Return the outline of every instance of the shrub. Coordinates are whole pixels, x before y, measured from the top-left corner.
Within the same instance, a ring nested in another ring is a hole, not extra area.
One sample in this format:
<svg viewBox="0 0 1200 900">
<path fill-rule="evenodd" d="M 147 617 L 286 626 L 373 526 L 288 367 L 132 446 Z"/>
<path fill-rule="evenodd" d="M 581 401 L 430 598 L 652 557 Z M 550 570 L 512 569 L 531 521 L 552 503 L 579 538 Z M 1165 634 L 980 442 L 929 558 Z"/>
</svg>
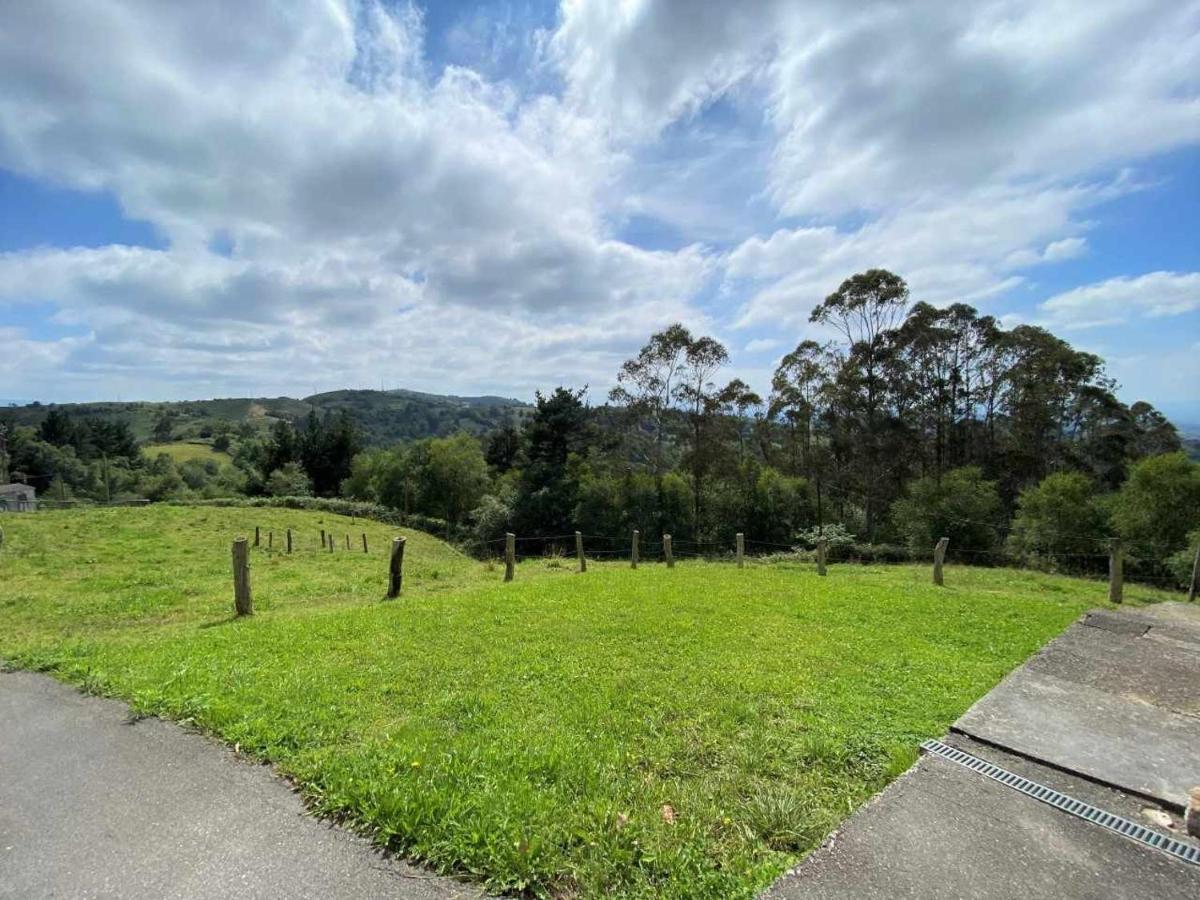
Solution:
<svg viewBox="0 0 1200 900">
<path fill-rule="evenodd" d="M 1147 458 L 1134 465 L 1128 479 L 1114 499 L 1112 517 L 1117 531 L 1133 553 L 1160 561 L 1185 548 L 1188 533 L 1200 526 L 1200 465 L 1189 460 L 1183 451 Z"/>
<path fill-rule="evenodd" d="M 1018 500 L 1018 509 L 1008 543 L 1009 549 L 1015 554 L 1060 568 L 1084 569 L 1087 555 L 1100 556 L 1104 554 L 1103 541 L 1109 534 L 1108 514 L 1097 498 L 1095 485 L 1083 474 L 1076 472 L 1063 472 L 1050 475 L 1037 485 L 1022 492 Z"/>
<path fill-rule="evenodd" d="M 944 473 L 941 478 L 925 477 L 909 483 L 907 496 L 893 503 L 892 514 L 897 530 L 913 553 L 926 555 L 941 537 L 950 537 L 952 546 L 957 550 L 984 551 L 992 549 L 996 543 L 1001 505 L 995 482 L 985 480 L 979 467 L 964 467 Z"/>
</svg>

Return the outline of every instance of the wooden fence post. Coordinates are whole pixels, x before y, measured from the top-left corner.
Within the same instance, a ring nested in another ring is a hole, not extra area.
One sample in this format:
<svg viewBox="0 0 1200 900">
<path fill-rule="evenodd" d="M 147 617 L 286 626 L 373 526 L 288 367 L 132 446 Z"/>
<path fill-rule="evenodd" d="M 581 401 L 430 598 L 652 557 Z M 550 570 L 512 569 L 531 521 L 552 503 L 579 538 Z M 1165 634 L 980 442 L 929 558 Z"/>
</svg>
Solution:
<svg viewBox="0 0 1200 900">
<path fill-rule="evenodd" d="M 1110 542 L 1109 601 L 1115 604 L 1121 604 L 1123 600 L 1123 553 L 1120 538 L 1113 538 Z"/>
<path fill-rule="evenodd" d="M 321 529 L 320 532 L 321 546 L 323 550 L 326 546 L 326 534 L 324 529 Z"/>
<path fill-rule="evenodd" d="M 632 533 L 631 554 L 631 568 L 636 569 L 639 561 L 639 530 L 634 529 Z"/>
<path fill-rule="evenodd" d="M 255 530 L 255 535 L 254 546 L 256 547 L 260 546 L 260 527 L 256 525 Z"/>
<path fill-rule="evenodd" d="M 345 535 L 345 548 L 347 551 L 351 549 L 350 535 L 347 532 Z"/>
<path fill-rule="evenodd" d="M 393 599 L 399 596 L 402 588 L 402 569 L 406 538 L 401 536 L 394 537 L 389 564 L 389 583 L 387 595 L 387 599 Z"/>
<path fill-rule="evenodd" d="M 235 611 L 237 616 L 244 616 L 253 614 L 249 568 L 249 561 L 248 542 L 245 536 L 234 540 L 232 544 L 232 565 L 233 571 Z"/>
<path fill-rule="evenodd" d="M 584 553 L 582 532 L 575 531 L 575 545 L 578 564 L 578 570 L 581 574 L 586 572 L 586 559 Z"/>
<path fill-rule="evenodd" d="M 1195 602 L 1200 591 L 1200 545 L 1198 545 L 1196 551 L 1194 559 L 1188 596 L 1189 602 Z M 0 541 L 2 541 L 2 535 L 0 535 Z"/>
<path fill-rule="evenodd" d="M 0 526 L 0 548 L 4 547 L 3 546 L 4 540 L 4 530 L 2 526 Z"/>
<path fill-rule="evenodd" d="M 827 543 L 826 538 L 819 538 L 817 542 L 816 554 L 817 572 L 818 576 L 825 576 L 827 573 L 826 565 Z"/>
<path fill-rule="evenodd" d="M 735 536 L 735 545 L 737 566 L 739 569 L 744 567 L 744 534 L 739 532 Z"/>
<path fill-rule="evenodd" d="M 515 534 L 511 533 L 506 533 L 505 538 L 505 574 L 504 581 L 509 582 L 513 581 L 515 568 Z"/>
<path fill-rule="evenodd" d="M 362 533 L 362 538 L 363 552 L 368 554 L 368 542 L 366 532 Z"/>
<path fill-rule="evenodd" d="M 292 536 L 292 531 L 289 527 L 286 531 L 286 552 L 290 555 L 292 552 L 293 545 Z"/>
<path fill-rule="evenodd" d="M 273 531 L 268 531 L 268 548 L 269 550 L 273 549 Z"/>
<path fill-rule="evenodd" d="M 334 539 L 333 534 L 334 533 L 330 532 L 327 537 L 327 548 L 328 552 L 332 553 L 334 548 Z"/>
<path fill-rule="evenodd" d="M 933 584 L 940 586 L 944 585 L 943 574 L 943 566 L 945 555 L 949 541 L 949 537 L 942 537 L 937 543 L 934 549 L 933 574 Z"/>
<path fill-rule="evenodd" d="M 672 543 L 672 536 L 669 534 L 663 534 L 663 550 L 667 568 L 674 568 L 674 563 Z"/>
</svg>

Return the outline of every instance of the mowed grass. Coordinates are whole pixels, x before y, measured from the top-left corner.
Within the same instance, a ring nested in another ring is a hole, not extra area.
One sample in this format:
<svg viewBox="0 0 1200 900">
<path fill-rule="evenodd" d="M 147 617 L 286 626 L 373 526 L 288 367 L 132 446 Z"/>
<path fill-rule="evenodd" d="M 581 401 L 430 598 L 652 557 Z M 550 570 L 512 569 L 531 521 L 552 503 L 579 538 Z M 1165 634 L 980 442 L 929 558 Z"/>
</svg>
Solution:
<svg viewBox="0 0 1200 900">
<path fill-rule="evenodd" d="M 143 455 L 152 460 L 160 454 L 167 454 L 175 463 L 180 464 L 193 460 L 204 462 L 213 461 L 220 464 L 232 462 L 227 453 L 217 451 L 208 443 L 188 441 L 176 441 L 178 442 L 146 444 L 142 449 Z"/>
<path fill-rule="evenodd" d="M 919 741 L 938 734 L 999 679 L 1106 594 L 1102 584 L 1028 573 L 948 567 L 945 589 L 931 587 L 926 567 L 832 567 L 826 579 L 797 563 L 679 563 L 676 568 L 593 562 L 582 576 L 570 560 L 522 562 L 514 582 L 427 535 L 408 531 L 404 597 L 383 601 L 391 527 L 311 511 L 156 507 L 7 515 L 0 561 L 0 657 L 130 701 L 138 713 L 169 716 L 211 731 L 296 779 L 315 809 L 353 823 L 396 851 L 502 891 L 554 896 L 749 897 L 817 844 L 834 825 L 913 761 Z M 231 618 L 230 540 L 257 525 L 264 543 L 252 556 L 255 617 Z M 335 552 L 319 550 L 321 527 L 335 534 Z M 294 528 L 295 554 L 280 552 L 286 527 Z M 1134 603 L 1166 596 L 1131 586 Z"/>
</svg>

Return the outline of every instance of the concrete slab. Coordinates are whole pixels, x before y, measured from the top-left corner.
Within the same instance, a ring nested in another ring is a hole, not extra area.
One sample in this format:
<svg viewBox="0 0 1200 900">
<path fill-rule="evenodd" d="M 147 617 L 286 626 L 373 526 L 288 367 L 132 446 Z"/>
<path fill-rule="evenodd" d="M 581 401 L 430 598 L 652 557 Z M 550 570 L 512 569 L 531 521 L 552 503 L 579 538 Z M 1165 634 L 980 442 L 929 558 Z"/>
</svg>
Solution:
<svg viewBox="0 0 1200 900">
<path fill-rule="evenodd" d="M 837 898 L 986 898 L 996 900 L 1037 897 L 1076 898 L 1200 897 L 1200 870 L 1070 816 L 948 761 L 928 756 L 850 820 L 797 869 L 782 878 L 762 896 L 776 900 L 833 900 Z"/>
<path fill-rule="evenodd" d="M 1180 807 L 1186 804 L 1188 790 L 1200 782 L 1200 719 L 1169 712 L 1156 706 L 1118 696 L 1025 667 L 1013 673 L 953 725 L 954 730 L 1023 755 Z"/>
<path fill-rule="evenodd" d="M 1029 669 L 1102 690 L 1120 697 L 1154 705 L 1176 713 L 1200 715 L 1200 656 L 1183 645 L 1117 636 L 1110 632 L 1092 627 L 1073 626 L 1028 662 Z"/>
<path fill-rule="evenodd" d="M 125 900 L 248 898 L 393 898 L 431 900 L 481 896 L 478 891 L 415 868 L 375 850 L 367 840 L 308 816 L 299 798 L 269 768 L 241 760 L 217 742 L 164 721 L 149 718 L 129 725 L 126 705 L 86 696 L 47 677 L 26 672 L 0 675 L 0 898 L 121 898 Z"/>
</svg>

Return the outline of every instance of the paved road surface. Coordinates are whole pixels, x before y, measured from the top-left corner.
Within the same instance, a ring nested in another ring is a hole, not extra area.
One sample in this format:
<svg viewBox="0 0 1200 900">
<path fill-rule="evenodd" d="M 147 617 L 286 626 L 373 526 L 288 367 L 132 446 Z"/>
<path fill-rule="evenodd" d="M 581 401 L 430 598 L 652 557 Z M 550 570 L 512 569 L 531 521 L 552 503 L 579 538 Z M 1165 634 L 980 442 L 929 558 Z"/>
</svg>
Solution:
<svg viewBox="0 0 1200 900">
<path fill-rule="evenodd" d="M 478 897 L 478 892 L 380 855 L 364 839 L 306 816 L 299 798 L 267 767 L 240 760 L 217 742 L 155 718 L 130 723 L 125 704 L 85 696 L 47 677 L 28 673 L 0 673 L 0 898 L 28 900 L 43 898 L 113 898 L 154 900 L 212 898 L 401 898 L 407 900 Z"/>
</svg>

